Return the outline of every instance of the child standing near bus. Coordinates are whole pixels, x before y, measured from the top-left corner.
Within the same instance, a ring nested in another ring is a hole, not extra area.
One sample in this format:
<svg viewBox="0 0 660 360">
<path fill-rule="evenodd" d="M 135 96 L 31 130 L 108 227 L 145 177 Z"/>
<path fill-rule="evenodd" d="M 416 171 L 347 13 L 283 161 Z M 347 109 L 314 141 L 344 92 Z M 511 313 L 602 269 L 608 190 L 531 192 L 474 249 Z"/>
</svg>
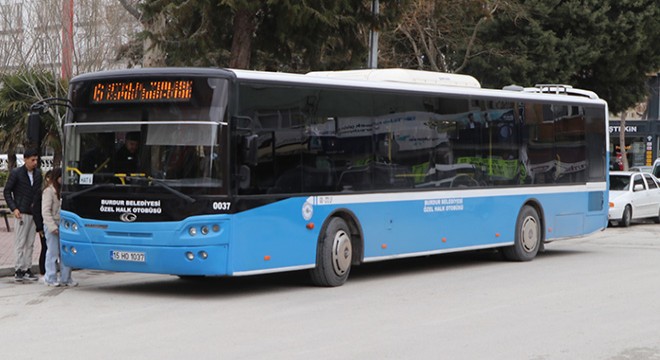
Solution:
<svg viewBox="0 0 660 360">
<path fill-rule="evenodd" d="M 79 284 L 71 278 L 71 268 L 65 265 L 60 260 L 60 277 L 59 282 L 57 276 L 57 267 L 56 263 L 60 257 L 59 231 L 61 198 L 61 193 L 62 173 L 61 168 L 56 168 L 52 170 L 51 184 L 44 189 L 42 196 L 42 213 L 47 246 L 46 260 L 45 263 L 46 273 L 44 277 L 44 283 L 48 286 L 76 286 Z"/>
</svg>

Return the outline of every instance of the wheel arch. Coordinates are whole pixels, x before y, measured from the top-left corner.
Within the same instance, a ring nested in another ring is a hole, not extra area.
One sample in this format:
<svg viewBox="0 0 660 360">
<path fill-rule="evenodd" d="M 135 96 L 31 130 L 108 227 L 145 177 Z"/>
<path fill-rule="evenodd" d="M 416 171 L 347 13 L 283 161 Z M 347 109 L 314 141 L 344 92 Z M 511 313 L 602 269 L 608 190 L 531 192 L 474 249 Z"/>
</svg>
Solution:
<svg viewBox="0 0 660 360">
<path fill-rule="evenodd" d="M 339 208 L 331 212 L 324 221 L 319 234 L 318 244 L 321 240 L 330 221 L 334 217 L 341 217 L 347 224 L 349 226 L 351 239 L 351 245 L 353 249 L 351 264 L 354 265 L 358 265 L 362 263 L 364 256 L 364 246 L 363 231 L 360 223 L 356 215 L 351 210 L 344 208 Z"/>
</svg>

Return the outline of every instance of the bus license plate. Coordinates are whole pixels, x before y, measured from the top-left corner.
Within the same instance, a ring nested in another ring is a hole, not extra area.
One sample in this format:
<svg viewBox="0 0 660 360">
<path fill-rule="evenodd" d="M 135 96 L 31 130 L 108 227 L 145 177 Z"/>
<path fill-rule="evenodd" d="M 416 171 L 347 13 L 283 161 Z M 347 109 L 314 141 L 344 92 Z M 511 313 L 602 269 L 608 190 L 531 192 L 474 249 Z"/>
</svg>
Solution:
<svg viewBox="0 0 660 360">
<path fill-rule="evenodd" d="M 111 251 L 111 259 L 117 261 L 143 262 L 147 261 L 144 252 L 138 252 L 116 251 Z"/>
</svg>

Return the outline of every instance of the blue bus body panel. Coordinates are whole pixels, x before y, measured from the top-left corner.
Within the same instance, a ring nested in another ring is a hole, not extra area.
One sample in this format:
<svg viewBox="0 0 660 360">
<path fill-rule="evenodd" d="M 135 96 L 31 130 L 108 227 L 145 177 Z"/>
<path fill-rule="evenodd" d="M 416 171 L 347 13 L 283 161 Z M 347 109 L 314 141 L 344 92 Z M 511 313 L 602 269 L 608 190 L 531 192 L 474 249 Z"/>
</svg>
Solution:
<svg viewBox="0 0 660 360">
<path fill-rule="evenodd" d="M 306 198 L 291 198 L 236 214 L 232 222 L 235 234 L 231 247 L 232 267 L 233 272 L 247 272 L 290 267 L 309 268 L 315 265 L 317 241 L 321 222 L 312 230 L 306 228 L 307 223 L 300 213 Z"/>
<path fill-rule="evenodd" d="M 541 209 L 546 241 L 588 234 L 604 228 L 607 224 L 607 210 L 603 202 L 598 209 L 589 210 L 586 205 L 591 192 L 585 190 L 564 192 L 550 191 L 534 193 L 534 188 L 528 188 L 526 193 L 520 189 L 509 189 L 509 194 L 497 195 L 502 190 L 479 190 L 435 192 L 410 194 L 415 200 L 398 200 L 399 194 L 376 194 L 370 195 L 318 197 L 312 199 L 318 203 L 314 207 L 314 222 L 323 221 L 329 213 L 341 208 L 348 208 L 356 215 L 364 232 L 365 245 L 364 256 L 366 261 L 383 257 L 396 257 L 402 254 L 446 252 L 462 249 L 493 247 L 514 244 L 517 214 L 525 203 L 536 202 Z"/>
<path fill-rule="evenodd" d="M 61 225 L 60 237 L 62 249 L 61 253 L 63 262 L 76 268 L 98 269 L 116 271 L 160 273 L 186 275 L 227 275 L 227 270 L 230 235 L 229 218 L 225 215 L 209 215 L 193 217 L 181 222 L 141 223 L 129 223 L 102 221 L 83 219 L 68 211 L 61 211 L 62 225 L 66 222 L 77 225 L 76 231 Z M 145 253 L 145 262 L 112 260 L 112 251 L 137 252 Z M 199 232 L 201 227 L 205 225 L 211 228 L 214 224 L 219 226 L 219 231 L 210 230 L 205 236 Z M 194 225 L 199 233 L 192 237 L 187 230 Z M 185 255 L 190 252 L 196 256 L 190 261 Z M 198 255 L 202 251 L 206 252 L 207 258 L 203 259 Z M 71 253 L 74 248 L 77 254 Z"/>
<path fill-rule="evenodd" d="M 72 267 L 137 272 L 166 273 L 184 275 L 243 275 L 310 268 L 315 266 L 317 246 L 324 222 L 338 210 L 353 214 L 363 232 L 365 262 L 391 258 L 505 246 L 514 243 L 517 214 L 526 203 L 535 203 L 540 209 L 546 241 L 589 234 L 602 229 L 607 225 L 606 193 L 602 190 L 594 191 L 581 186 L 520 189 L 487 189 L 402 193 L 356 194 L 291 198 L 232 215 L 210 215 L 191 217 L 181 222 L 140 224 L 136 223 L 103 222 L 83 219 L 69 212 L 62 211 L 63 220 L 78 223 L 78 232 L 62 229 L 63 260 Z M 145 263 L 112 260 L 111 251 L 145 252 Z M 202 235 L 198 232 L 202 225 L 219 225 L 220 231 Z M 192 225 L 198 229 L 197 235 L 191 236 L 187 231 Z M 201 250 L 208 254 L 207 260 L 199 257 Z M 194 253 L 193 261 L 186 258 L 186 252 Z M 71 254 L 71 247 L 75 247 L 78 254 Z"/>
</svg>

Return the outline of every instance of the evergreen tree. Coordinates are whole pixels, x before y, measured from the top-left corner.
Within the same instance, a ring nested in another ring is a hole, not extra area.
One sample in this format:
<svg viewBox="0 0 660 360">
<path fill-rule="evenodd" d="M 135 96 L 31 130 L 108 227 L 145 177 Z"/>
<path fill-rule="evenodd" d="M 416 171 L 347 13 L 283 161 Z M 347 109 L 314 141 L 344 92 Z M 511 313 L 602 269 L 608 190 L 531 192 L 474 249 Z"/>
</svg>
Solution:
<svg viewBox="0 0 660 360">
<path fill-rule="evenodd" d="M 320 0 L 312 2 L 300 0 L 265 0 L 259 1 L 237 0 L 176 0 L 172 1 L 146 0 L 139 5 L 142 20 L 164 16 L 167 25 L 161 35 L 147 31 L 140 36 L 152 38 L 166 55 L 165 64 L 172 66 L 211 66 L 304 72 L 311 70 L 361 67 L 366 61 L 368 28 L 384 20 L 371 17 L 370 2 L 359 0 Z"/>
<path fill-rule="evenodd" d="M 0 76 L 0 126 L 0 152 L 7 153 L 11 161 L 19 145 L 27 146 L 27 122 L 30 106 L 35 102 L 50 97 L 55 97 L 59 94 L 66 93 L 63 89 L 62 84 L 58 82 L 50 72 L 43 71 L 23 70 L 12 74 L 4 74 Z M 53 147 L 56 155 L 54 161 L 59 161 L 61 157 L 61 135 L 57 113 L 53 112 L 42 115 L 42 120 L 46 133 L 41 145 Z"/>
<path fill-rule="evenodd" d="M 483 27 L 477 52 L 483 55 L 472 58 L 465 72 L 475 76 L 486 86 L 499 87 L 510 84 L 529 86 L 539 83 L 569 84 L 594 91 L 608 101 L 611 112 L 618 113 L 640 101 L 648 92 L 646 85 L 648 74 L 660 70 L 660 50 L 657 45 L 660 41 L 660 9 L 654 0 L 552 0 L 540 2 L 524 0 L 528 13 L 524 16 L 513 19 L 497 19 Z"/>
<path fill-rule="evenodd" d="M 369 0 L 319 0 L 314 2 L 299 0 L 141 0 L 139 4 L 141 22 L 150 26 L 141 37 L 154 41 L 153 49 L 162 49 L 162 58 L 167 66 L 213 66 L 299 72 L 340 69 L 362 68 L 366 63 L 369 28 L 375 27 L 381 30 L 379 65 L 389 67 L 400 67 L 472 74 L 486 87 L 500 87 L 511 84 L 530 86 L 539 83 L 569 84 L 594 91 L 608 101 L 613 112 L 619 112 L 639 101 L 647 94 L 646 83 L 648 74 L 660 70 L 660 9 L 654 0 L 471 0 L 460 2 L 444 0 L 380 0 L 383 16 L 372 18 Z M 401 22 L 394 21 L 401 14 Z"/>
</svg>

